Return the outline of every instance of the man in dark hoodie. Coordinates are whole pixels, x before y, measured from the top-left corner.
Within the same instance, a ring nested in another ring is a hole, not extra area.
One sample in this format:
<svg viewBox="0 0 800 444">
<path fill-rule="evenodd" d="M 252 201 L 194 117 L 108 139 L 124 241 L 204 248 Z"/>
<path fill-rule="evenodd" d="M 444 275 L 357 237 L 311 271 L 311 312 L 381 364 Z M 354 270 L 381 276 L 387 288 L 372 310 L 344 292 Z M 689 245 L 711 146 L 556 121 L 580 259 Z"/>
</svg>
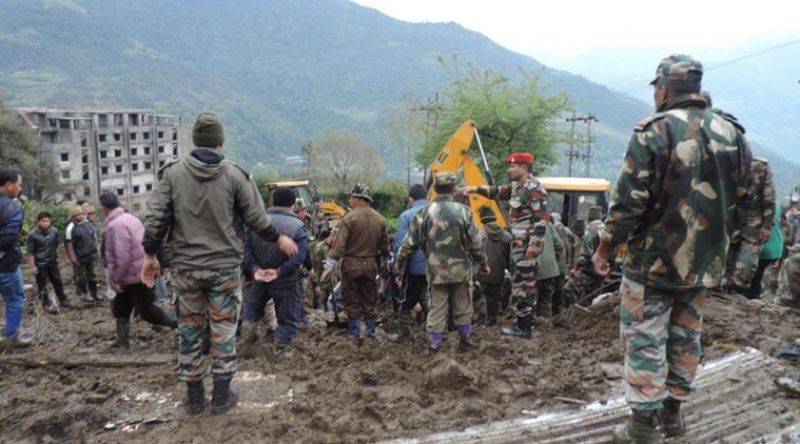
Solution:
<svg viewBox="0 0 800 444">
<path fill-rule="evenodd" d="M 308 251 L 308 235 L 305 223 L 291 210 L 296 198 L 291 188 L 278 188 L 273 191 L 273 205 L 266 213 L 272 224 L 279 233 L 290 237 L 298 245 L 298 254 L 290 257 L 281 251 L 275 242 L 267 242 L 258 235 L 249 231 L 245 234 L 244 261 L 245 272 L 255 281 L 245 302 L 242 314 L 243 321 L 241 331 L 240 352 L 246 357 L 252 354 L 256 339 L 256 322 L 263 316 L 266 303 L 269 299 L 274 300 L 278 323 L 274 336 L 274 349 L 276 356 L 285 353 L 296 334 L 299 321 L 302 301 L 299 283 L 301 276 L 301 268 Z"/>
<path fill-rule="evenodd" d="M 176 272 L 174 284 L 177 295 L 179 350 L 177 378 L 187 383 L 187 409 L 192 414 L 198 414 L 207 406 L 202 382 L 207 369 L 204 345 L 209 343 L 213 362 L 211 371 L 213 375 L 212 414 L 225 413 L 238 403 L 238 392 L 230 385 L 236 370 L 235 337 L 241 300 L 239 267 L 242 261 L 243 243 L 242 221 L 267 242 L 277 242 L 278 248 L 289 256 L 297 255 L 297 246 L 290 238 L 279 234 L 266 217 L 263 201 L 248 173 L 222 155 L 224 132 L 222 122 L 215 114 L 201 113 L 193 126 L 193 141 L 197 148 L 188 156 L 168 162 L 158 173 L 159 181 L 148 206 L 143 244 L 146 256 L 142 265 L 142 281 L 151 288 L 160 269 L 156 254 L 167 233 L 172 250 L 171 264 Z"/>
<path fill-rule="evenodd" d="M 489 273 L 476 272 L 475 280 L 479 285 L 479 294 L 486 299 L 487 317 L 487 325 L 496 325 L 502 296 L 502 287 L 506 269 L 510 269 L 511 245 L 511 237 L 508 232 L 496 223 L 496 216 L 491 207 L 487 205 L 479 208 L 479 216 L 483 227 L 480 231 L 483 249 L 486 254 L 489 265 Z"/>
</svg>

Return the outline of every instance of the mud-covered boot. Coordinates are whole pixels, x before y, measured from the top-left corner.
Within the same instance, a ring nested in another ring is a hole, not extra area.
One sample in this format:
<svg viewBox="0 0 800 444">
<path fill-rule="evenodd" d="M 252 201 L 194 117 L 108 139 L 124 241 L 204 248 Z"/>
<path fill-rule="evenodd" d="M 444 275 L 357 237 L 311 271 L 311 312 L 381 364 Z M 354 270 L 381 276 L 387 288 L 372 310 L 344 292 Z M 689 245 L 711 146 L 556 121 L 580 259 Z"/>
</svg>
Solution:
<svg viewBox="0 0 800 444">
<path fill-rule="evenodd" d="M 0 351 L 16 349 L 30 347 L 33 342 L 33 337 L 27 334 L 22 333 L 18 331 L 14 336 L 4 338 L 0 344 Z"/>
<path fill-rule="evenodd" d="M 685 427 L 683 418 L 680 412 L 681 401 L 670 398 L 667 398 L 664 402 L 661 414 L 661 421 L 663 432 L 666 437 L 675 437 L 685 434 Z"/>
<path fill-rule="evenodd" d="M 461 351 L 466 352 L 471 350 L 476 347 L 475 343 L 471 340 L 470 336 L 471 336 L 472 327 L 470 324 L 466 324 L 459 327 L 458 332 L 459 330 L 460 341 L 459 345 Z"/>
<path fill-rule="evenodd" d="M 194 381 L 187 382 L 187 397 L 185 404 L 188 414 L 195 415 L 201 413 L 207 406 L 207 401 L 205 397 L 204 385 L 202 380 Z"/>
<path fill-rule="evenodd" d="M 366 336 L 373 339 L 376 337 L 377 325 L 377 320 L 375 319 L 368 319 L 366 322 Z"/>
<path fill-rule="evenodd" d="M 231 379 L 220 379 L 214 381 L 212 396 L 211 413 L 212 415 L 221 414 L 227 412 L 236 406 L 238 402 L 238 390 L 231 386 Z"/>
<path fill-rule="evenodd" d="M 255 344 L 257 339 L 256 328 L 256 323 L 249 321 L 243 321 L 240 329 L 240 338 L 238 339 L 237 350 L 237 354 L 245 358 L 250 358 L 253 356 L 255 349 Z"/>
<path fill-rule="evenodd" d="M 360 334 L 360 322 L 357 320 L 348 320 L 348 332 L 352 337 L 359 338 Z"/>
<path fill-rule="evenodd" d="M 627 424 L 615 430 L 614 430 L 612 442 L 616 444 L 659 444 L 663 442 L 661 435 L 658 429 L 659 417 L 659 412 L 656 410 L 632 410 L 632 414 Z"/>
<path fill-rule="evenodd" d="M 129 348 L 130 344 L 130 319 L 127 317 L 122 317 L 120 318 L 116 318 L 116 337 L 115 346 L 122 348 Z"/>
<path fill-rule="evenodd" d="M 429 348 L 432 352 L 436 352 L 442 348 L 443 342 L 443 334 L 439 333 L 428 333 L 428 340 Z"/>
<path fill-rule="evenodd" d="M 520 337 L 528 339 L 532 338 L 532 314 L 527 316 L 521 316 L 517 317 L 517 321 L 515 325 L 508 327 L 502 328 L 501 333 L 505 335 L 512 336 Z"/>
<path fill-rule="evenodd" d="M 100 302 L 100 298 L 98 296 L 97 286 L 97 282 L 95 281 L 90 281 L 88 284 L 90 297 L 92 301 L 96 303 Z"/>
</svg>

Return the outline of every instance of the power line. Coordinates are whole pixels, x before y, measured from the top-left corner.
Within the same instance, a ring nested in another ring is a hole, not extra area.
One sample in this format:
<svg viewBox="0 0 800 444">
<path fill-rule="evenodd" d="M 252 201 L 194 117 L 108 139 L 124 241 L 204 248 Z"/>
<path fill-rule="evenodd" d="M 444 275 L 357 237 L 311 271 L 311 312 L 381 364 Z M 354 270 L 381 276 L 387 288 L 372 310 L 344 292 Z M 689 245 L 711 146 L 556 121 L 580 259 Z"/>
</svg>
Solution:
<svg viewBox="0 0 800 444">
<path fill-rule="evenodd" d="M 800 43 L 800 38 L 757 51 L 725 61 L 720 63 L 709 65 L 704 69 L 705 72 L 741 61 L 793 45 Z M 652 71 L 647 71 L 624 77 L 610 82 L 606 82 L 605 85 L 609 86 L 622 83 L 648 75 L 652 75 Z"/>
</svg>

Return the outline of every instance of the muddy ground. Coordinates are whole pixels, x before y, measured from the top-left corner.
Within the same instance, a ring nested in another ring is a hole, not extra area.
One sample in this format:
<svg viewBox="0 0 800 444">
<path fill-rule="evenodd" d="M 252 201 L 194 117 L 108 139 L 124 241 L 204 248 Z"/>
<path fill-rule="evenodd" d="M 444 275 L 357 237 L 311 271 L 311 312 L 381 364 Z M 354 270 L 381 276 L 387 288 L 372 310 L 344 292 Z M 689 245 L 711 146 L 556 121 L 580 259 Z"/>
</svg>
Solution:
<svg viewBox="0 0 800 444">
<path fill-rule="evenodd" d="M 268 336 L 255 359 L 240 359 L 236 383 L 241 390 L 240 407 L 225 416 L 187 416 L 181 404 L 185 389 L 174 380 L 176 340 L 173 331 L 157 331 L 139 320 L 133 323 L 131 350 L 122 352 L 113 347 L 114 325 L 107 301 L 99 305 L 86 305 L 56 314 L 27 311 L 24 327 L 37 334 L 37 344 L 30 350 L 0 355 L 0 441 L 12 442 L 234 442 L 278 440 L 282 442 L 363 442 L 415 436 L 525 415 L 533 410 L 610 397 L 621 393 L 622 355 L 618 335 L 618 301 L 610 299 L 594 307 L 591 315 L 580 320 L 581 329 L 544 326 L 537 329 L 533 340 L 506 339 L 497 328 L 479 326 L 474 330 L 479 349 L 466 353 L 457 351 L 457 337 L 450 337 L 444 350 L 432 356 L 427 350 L 421 330 L 410 341 L 393 342 L 389 322 L 377 340 L 352 341 L 344 330 L 326 327 L 321 312 L 311 311 L 312 322 L 301 330 L 292 356 L 278 359 L 270 352 Z M 709 297 L 705 312 L 706 329 L 703 339 L 707 360 L 748 345 L 770 353 L 781 342 L 797 339 L 800 315 L 759 301 L 749 302 L 734 296 Z"/>
</svg>

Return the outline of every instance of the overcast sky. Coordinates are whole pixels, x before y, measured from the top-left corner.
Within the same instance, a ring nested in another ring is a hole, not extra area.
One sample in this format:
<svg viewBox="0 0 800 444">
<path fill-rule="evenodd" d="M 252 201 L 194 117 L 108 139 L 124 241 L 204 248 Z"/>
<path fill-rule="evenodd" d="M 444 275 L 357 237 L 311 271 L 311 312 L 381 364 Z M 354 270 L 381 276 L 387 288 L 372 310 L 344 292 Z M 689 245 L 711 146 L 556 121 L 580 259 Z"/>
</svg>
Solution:
<svg viewBox="0 0 800 444">
<path fill-rule="evenodd" d="M 628 0 L 581 1 L 467 0 L 353 0 L 359 4 L 371 7 L 397 19 L 414 22 L 456 22 L 469 29 L 480 32 L 505 47 L 533 57 L 552 66 L 594 48 L 623 47 L 653 47 L 686 52 L 741 43 L 756 37 L 779 35 L 800 36 L 800 2 L 766 0 L 737 2 L 713 0 L 671 0 L 663 2 L 652 2 Z"/>
</svg>

